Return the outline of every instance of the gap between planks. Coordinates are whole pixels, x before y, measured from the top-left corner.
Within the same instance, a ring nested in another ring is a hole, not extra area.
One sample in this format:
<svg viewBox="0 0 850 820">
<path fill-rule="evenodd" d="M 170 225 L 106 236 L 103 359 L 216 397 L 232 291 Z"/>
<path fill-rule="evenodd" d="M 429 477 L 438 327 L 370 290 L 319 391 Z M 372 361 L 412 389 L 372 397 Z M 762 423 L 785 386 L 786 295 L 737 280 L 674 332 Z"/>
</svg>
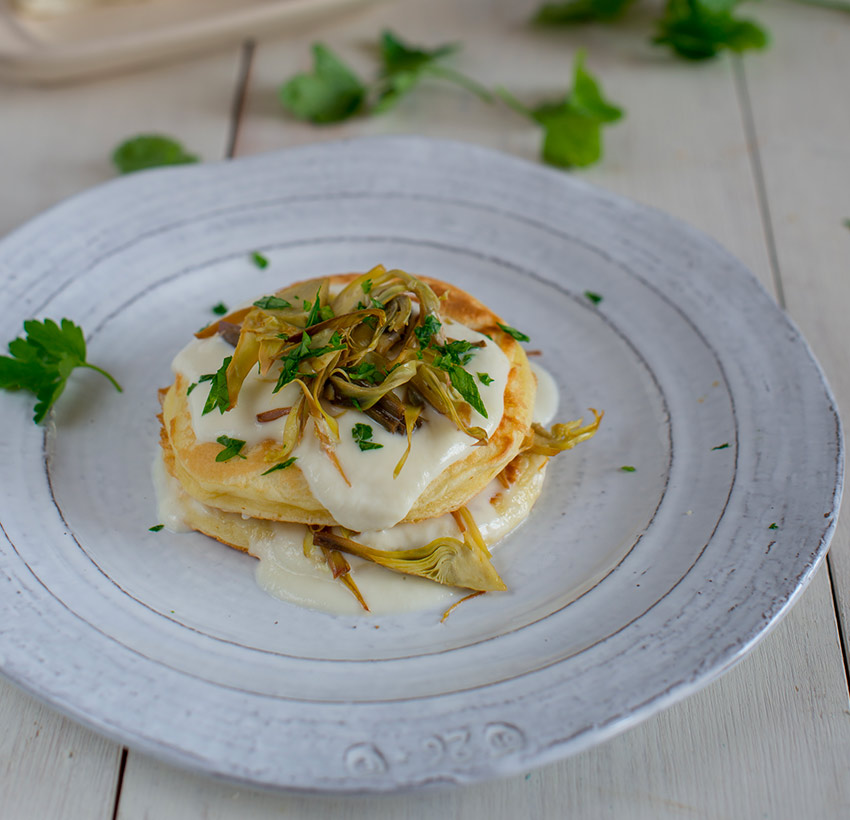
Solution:
<svg viewBox="0 0 850 820">
<path fill-rule="evenodd" d="M 241 47 L 237 75 L 231 102 L 227 141 L 224 155 L 224 159 L 232 159 L 236 152 L 240 128 L 244 113 L 255 50 L 255 42 L 249 39 L 243 42 Z M 128 759 L 128 747 L 124 746 L 122 750 L 116 785 L 114 802 L 111 820 L 118 820 L 122 790 Z"/>
<path fill-rule="evenodd" d="M 783 311 L 787 311 L 787 307 L 771 214 L 755 124 L 743 60 L 739 55 L 733 55 L 732 60 L 734 81 L 749 150 L 750 162 L 757 194 L 757 199 L 777 301 Z M 833 613 L 842 656 L 845 686 L 850 697 L 850 659 L 848 655 L 847 632 L 839 605 L 830 556 L 827 552 L 825 560 L 830 589 Z"/>
</svg>

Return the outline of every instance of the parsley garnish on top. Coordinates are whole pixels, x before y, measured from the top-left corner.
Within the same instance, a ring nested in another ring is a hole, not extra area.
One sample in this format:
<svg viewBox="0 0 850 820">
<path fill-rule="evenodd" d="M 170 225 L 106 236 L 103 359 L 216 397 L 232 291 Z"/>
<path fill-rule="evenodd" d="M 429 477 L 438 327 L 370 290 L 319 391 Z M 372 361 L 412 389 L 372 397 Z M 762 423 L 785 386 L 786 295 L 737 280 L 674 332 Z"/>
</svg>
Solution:
<svg viewBox="0 0 850 820">
<path fill-rule="evenodd" d="M 232 438 L 225 435 L 221 435 L 216 439 L 217 443 L 221 444 L 223 448 L 215 458 L 216 462 L 223 462 L 237 456 L 243 459 L 247 458 L 240 452 L 247 442 Z"/>
<path fill-rule="evenodd" d="M 530 342 L 530 337 L 514 328 L 498 322 L 498 326 L 516 340 L 520 342 Z"/>
<path fill-rule="evenodd" d="M 484 385 L 488 385 L 492 383 L 494 379 L 486 373 L 478 372 L 477 375 L 479 379 Z"/>
<path fill-rule="evenodd" d="M 227 306 L 224 303 L 220 302 L 210 309 L 215 314 L 221 316 L 227 314 L 228 310 Z"/>
<path fill-rule="evenodd" d="M 261 475 L 264 476 L 276 471 L 285 469 L 289 467 L 297 461 L 297 457 L 293 456 L 288 458 L 284 461 L 273 466 L 269 469 L 262 473 Z"/>
<path fill-rule="evenodd" d="M 226 357 L 223 361 L 221 366 L 215 374 L 208 374 L 200 377 L 199 382 L 206 381 L 210 381 L 211 385 L 209 393 L 202 412 L 203 416 L 215 409 L 218 409 L 223 414 L 229 405 L 229 397 L 226 372 L 231 361 L 232 357 Z"/>
<path fill-rule="evenodd" d="M 352 427 L 351 434 L 361 451 L 380 449 L 384 445 L 370 441 L 373 434 L 372 426 L 361 423 L 357 423 Z"/>
<path fill-rule="evenodd" d="M 17 338 L 7 345 L 12 357 L 0 356 L 0 388 L 11 390 L 23 389 L 36 394 L 34 421 L 39 424 L 64 390 L 68 377 L 75 368 L 84 367 L 94 370 L 108 379 L 119 392 L 123 390 L 108 372 L 86 361 L 86 344 L 81 328 L 68 319 L 64 317 L 59 324 L 47 318 L 43 322 L 28 319 L 23 325 L 27 338 Z"/>
<path fill-rule="evenodd" d="M 116 148 L 112 156 L 113 163 L 121 175 L 155 167 L 195 163 L 200 159 L 195 155 L 188 153 L 180 143 L 169 137 L 158 135 L 141 135 L 124 142 Z"/>
<path fill-rule="evenodd" d="M 265 310 L 283 310 L 291 307 L 291 304 L 286 300 L 276 296 L 272 295 L 270 296 L 265 296 L 253 303 L 254 306 L 259 307 Z"/>
</svg>

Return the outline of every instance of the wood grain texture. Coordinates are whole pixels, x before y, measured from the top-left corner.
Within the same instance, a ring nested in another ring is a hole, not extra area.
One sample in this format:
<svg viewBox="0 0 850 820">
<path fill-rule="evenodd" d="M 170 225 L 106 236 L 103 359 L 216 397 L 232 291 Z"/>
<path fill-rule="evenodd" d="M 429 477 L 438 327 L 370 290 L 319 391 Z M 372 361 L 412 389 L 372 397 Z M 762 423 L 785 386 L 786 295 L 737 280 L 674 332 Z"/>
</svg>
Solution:
<svg viewBox="0 0 850 820">
<path fill-rule="evenodd" d="M 116 176 L 109 157 L 118 142 L 139 132 L 172 134 L 206 159 L 222 159 L 228 139 L 231 102 L 239 66 L 239 51 L 232 51 L 182 64 L 78 86 L 34 89 L 0 85 L 0 103 L 5 128 L 0 129 L 0 151 L 6 195 L 0 198 L 0 236 L 61 199 Z M 77 819 L 112 818 L 122 748 L 82 728 L 40 704 L 16 688 L 0 680 L 0 816 L 11 818 Z"/>
<path fill-rule="evenodd" d="M 222 159 L 228 142 L 231 103 L 239 67 L 239 49 L 231 49 L 224 53 L 134 74 L 102 79 L 85 85 L 43 88 L 18 87 L 0 84 L 0 108 L 5 126 L 0 130 L 0 154 L 3 158 L 3 177 L 7 193 L 0 200 L 0 236 L 59 201 L 89 187 L 116 177 L 111 160 L 112 151 L 124 140 L 141 133 L 162 133 L 179 139 L 191 151 L 206 160 Z"/>
<path fill-rule="evenodd" d="M 50 820 L 110 820 L 117 786 L 121 747 L 60 716 L 5 681 L 0 682 L 0 816 L 7 818 L 40 818 Z"/>
<path fill-rule="evenodd" d="M 636 818 L 839 817 L 850 813 L 850 785 L 845 771 L 850 748 L 850 716 L 826 573 L 822 570 L 790 614 L 750 657 L 712 686 L 606 744 L 524 777 L 450 793 L 370 800 L 283 797 L 243 791 L 183 773 L 131 752 L 119 809 L 119 818 L 346 818 L 517 817 Z M 699 67 L 670 62 L 639 43 L 639 17 L 618 32 L 596 26 L 569 32 L 531 32 L 523 23 L 536 3 L 431 1 L 398 3 L 324 29 L 321 36 L 365 72 L 372 63 L 360 46 L 387 23 L 412 40 L 431 44 L 460 38 L 467 46 L 454 65 L 482 80 L 541 98 L 567 88 L 573 49 L 583 43 L 610 96 L 628 108 L 628 119 L 606 132 L 607 160 L 583 175 L 599 184 L 674 213 L 716 237 L 770 284 L 770 267 L 744 131 L 729 61 Z M 771 25 L 775 43 L 770 53 L 746 59 L 746 72 L 788 304 L 824 364 L 842 406 L 849 406 L 844 331 L 848 289 L 841 272 L 850 237 L 840 220 L 850 216 L 847 106 L 842 104 L 850 50 L 845 17 L 816 10 L 763 4 L 754 12 Z M 168 130 L 207 158 L 219 157 L 226 141 L 227 111 L 236 62 L 233 54 L 71 89 L 25 90 L 0 87 L 0 107 L 16 128 L 0 130 L 0 151 L 15 162 L 3 175 L 17 195 L 0 200 L 0 234 L 60 198 L 112 175 L 107 158 L 117 141 L 138 130 Z M 387 116 L 319 130 L 283 117 L 275 97 L 277 85 L 308 62 L 308 37 L 263 43 L 258 50 L 238 151 L 247 153 L 358 134 L 410 132 L 470 140 L 534 159 L 539 137 L 525 122 L 449 87 L 428 85 Z M 3 684 L 0 714 L 4 737 L 0 813 L 12 817 L 108 817 L 99 804 L 110 796 L 96 789 L 97 774 L 116 772 L 118 748 L 90 736 L 87 748 L 107 747 L 92 771 L 80 769 L 63 781 L 70 738 L 88 734 Z M 840 524 L 833 551 L 840 600 L 850 603 L 850 556 L 846 524 Z M 94 800 L 89 813 L 49 812 L 88 791 Z M 43 725 L 37 739 L 30 721 L 37 718 Z"/>
<path fill-rule="evenodd" d="M 826 372 L 840 408 L 850 408 L 850 349 L 847 318 L 850 313 L 850 278 L 846 275 L 850 248 L 850 229 L 842 223 L 850 217 L 850 107 L 847 103 L 846 79 L 850 74 L 850 14 L 777 3 L 766 8 L 762 16 L 775 33 L 770 65 L 754 61 L 745 63 L 744 78 L 752 104 L 753 121 L 763 170 L 766 200 L 776 245 L 776 258 L 785 293 L 787 309 L 803 331 Z M 846 514 L 839 521 L 830 554 L 836 596 L 839 603 L 846 643 L 850 626 L 850 528 Z"/>
<path fill-rule="evenodd" d="M 146 757 L 130 756 L 117 820 L 177 820 L 198 816 L 213 820 L 264 820 L 271 818 L 339 820 L 422 820 L 436 818 L 465 818 L 559 820 L 606 820 L 613 817 L 634 820 L 676 820 L 767 817 L 777 820 L 841 817 L 850 811 L 850 785 L 844 775 L 850 747 L 850 714 L 840 685 L 836 685 L 834 658 L 838 650 L 835 628 L 822 603 L 829 595 L 827 576 L 822 570 L 796 607 L 752 655 L 713 685 L 618 737 L 567 760 L 515 778 L 439 793 L 381 798 L 333 798 L 261 794 L 184 773 Z"/>
<path fill-rule="evenodd" d="M 709 688 L 602 746 L 524 777 L 445 794 L 361 801 L 260 795 L 210 783 L 137 756 L 130 757 L 120 818 L 180 817 L 191 811 L 217 818 L 314 817 L 343 818 L 507 817 L 658 818 L 767 816 L 781 818 L 841 816 L 850 804 L 843 764 L 850 740 L 847 699 L 828 580 L 823 570 L 790 615 L 750 658 Z M 457 38 L 466 45 L 455 66 L 487 83 L 502 84 L 532 100 L 558 94 L 568 86 L 571 57 L 578 45 L 589 47 L 591 67 L 599 73 L 611 98 L 627 106 L 627 120 L 606 132 L 607 160 L 581 175 L 606 187 L 668 211 L 706 231 L 744 260 L 770 290 L 773 284 L 754 171 L 732 65 L 727 59 L 705 66 L 674 63 L 643 45 L 640 15 L 620 29 L 593 27 L 567 32 L 534 32 L 523 25 L 533 4 L 498 3 L 407 2 L 364 15 L 352 25 L 325 28 L 323 38 L 365 75 L 374 69 L 362 46 L 388 24 L 413 41 L 434 44 Z M 473 141 L 535 159 L 540 136 L 525 121 L 447 86 L 425 85 L 389 115 L 318 129 L 283 116 L 275 94 L 280 82 L 308 64 L 308 40 L 262 43 L 256 55 L 237 152 L 251 153 L 315 141 L 362 135 L 409 132 Z M 798 36 L 800 24 L 784 32 L 780 20 L 778 38 Z M 770 53 L 760 58 L 770 73 Z"/>
</svg>

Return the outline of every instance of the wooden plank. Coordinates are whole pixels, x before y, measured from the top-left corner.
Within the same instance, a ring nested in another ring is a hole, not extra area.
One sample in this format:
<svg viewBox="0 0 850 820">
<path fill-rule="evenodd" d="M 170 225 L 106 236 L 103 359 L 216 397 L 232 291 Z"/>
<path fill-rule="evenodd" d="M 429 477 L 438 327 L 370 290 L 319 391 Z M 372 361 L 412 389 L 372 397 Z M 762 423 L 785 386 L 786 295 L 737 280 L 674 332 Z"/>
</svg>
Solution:
<svg viewBox="0 0 850 820">
<path fill-rule="evenodd" d="M 823 570 L 789 616 L 749 659 L 707 689 L 617 738 L 572 759 L 511 780 L 433 795 L 365 800 L 269 796 L 213 783 L 134 755 L 128 764 L 119 816 L 123 820 L 204 816 L 215 820 L 270 817 L 341 818 L 510 817 L 638 818 L 843 816 L 850 808 L 850 785 L 844 775 L 850 737 L 848 704 L 828 580 Z M 641 20 L 617 30 L 594 28 L 568 33 L 531 32 L 522 24 L 535 4 L 434 0 L 426 5 L 410 1 L 362 17 L 353 25 L 325 28 L 323 38 L 365 74 L 372 64 L 359 48 L 387 24 L 415 42 L 436 43 L 461 39 L 467 48 L 455 65 L 482 80 L 529 96 L 554 94 L 567 87 L 574 47 L 584 44 L 611 97 L 627 106 L 630 118 L 608 132 L 606 162 L 582 175 L 605 186 L 671 212 L 708 231 L 744 260 L 769 288 L 772 283 L 768 251 L 759 214 L 758 197 L 730 62 L 697 67 L 651 58 L 634 30 Z M 258 48 L 238 152 L 250 153 L 320 140 L 359 135 L 406 132 L 470 140 L 531 158 L 536 155 L 538 135 L 523 121 L 451 89 L 423 87 L 390 115 L 319 129 L 283 117 L 273 94 L 281 81 L 307 65 L 309 41 L 297 37 L 284 45 L 269 43 Z"/>
<path fill-rule="evenodd" d="M 850 813 L 850 792 L 845 763 L 850 753 L 849 713 L 843 698 L 835 695 L 837 636 L 822 604 L 830 593 L 825 572 L 820 572 L 798 605 L 753 654 L 715 684 L 614 739 L 560 763 L 505 780 L 439 793 L 357 799 L 265 794 L 207 780 L 135 755 L 125 777 L 118 820 L 181 820 L 190 816 L 215 820 L 266 820 L 270 818 L 313 820 L 430 820 L 434 818 L 570 820 L 606 820 L 613 817 L 634 820 L 668 820 L 770 817 L 774 820 L 798 820 L 804 817 L 843 817 Z"/>
<path fill-rule="evenodd" d="M 850 346 L 847 334 L 847 318 L 850 313 L 850 279 L 847 275 L 850 230 L 841 223 L 850 217 L 850 107 L 847 103 L 847 79 L 850 75 L 850 14 L 783 4 L 770 4 L 759 15 L 775 33 L 771 64 L 746 62 L 744 75 L 751 102 L 778 262 L 788 310 L 803 331 L 824 368 L 840 408 L 850 408 Z M 850 524 L 845 503 L 830 553 L 836 597 L 839 603 L 846 642 L 850 636 Z"/>
<path fill-rule="evenodd" d="M 114 76 L 83 85 L 42 88 L 0 85 L 0 108 L 5 126 L 0 130 L 0 154 L 3 158 L 4 195 L 0 201 L 0 236 L 63 198 L 115 177 L 110 155 L 120 142 L 139 133 L 164 133 L 180 140 L 189 150 L 207 160 L 222 159 L 228 142 L 230 109 L 239 66 L 240 49 L 230 49 L 225 53 L 125 76 Z"/>
<path fill-rule="evenodd" d="M 8 818 L 61 818 L 65 820 L 111 820 L 118 777 L 121 747 L 58 715 L 8 683 L 0 680 L 0 816 Z"/>
<path fill-rule="evenodd" d="M 162 132 L 176 136 L 207 159 L 221 159 L 228 141 L 231 103 L 240 61 L 240 51 L 232 49 L 227 53 L 126 77 L 107 79 L 88 85 L 45 89 L 0 86 L 0 104 L 5 128 L 0 129 L 0 154 L 3 158 L 4 197 L 0 198 L 0 235 L 67 196 L 116 176 L 109 159 L 113 148 L 124 138 L 142 132 Z M 5 682 L 0 682 L 0 816 L 12 818 L 61 818 L 69 820 L 112 817 L 122 748 L 80 727 L 37 702 Z"/>
<path fill-rule="evenodd" d="M 465 45 L 451 65 L 491 87 L 503 86 L 531 103 L 565 94 L 571 84 L 573 56 L 580 47 L 588 51 L 588 67 L 599 76 L 607 95 L 627 109 L 624 121 L 605 130 L 606 156 L 600 165 L 574 173 L 602 186 L 667 211 L 714 236 L 742 260 L 769 286 L 770 274 L 744 134 L 729 60 L 705 65 L 668 61 L 647 44 L 648 19 L 641 8 L 619 26 L 548 30 L 526 25 L 536 1 L 509 4 L 492 0 L 469 2 L 399 0 L 393 5 L 362 14 L 351 24 L 324 27 L 321 37 L 364 78 L 375 76 L 376 63 L 366 46 L 376 44 L 380 30 L 388 26 L 413 43 L 432 45 L 457 40 Z M 450 85 L 428 80 L 386 115 L 356 118 L 337 125 L 315 127 L 286 116 L 276 98 L 276 90 L 286 78 L 309 67 L 311 38 L 303 36 L 282 43 L 269 43 L 258 46 L 237 153 L 248 154 L 319 141 L 361 136 L 406 133 L 470 141 L 537 161 L 540 147 L 540 129 L 501 104 L 489 105 Z"/>
</svg>

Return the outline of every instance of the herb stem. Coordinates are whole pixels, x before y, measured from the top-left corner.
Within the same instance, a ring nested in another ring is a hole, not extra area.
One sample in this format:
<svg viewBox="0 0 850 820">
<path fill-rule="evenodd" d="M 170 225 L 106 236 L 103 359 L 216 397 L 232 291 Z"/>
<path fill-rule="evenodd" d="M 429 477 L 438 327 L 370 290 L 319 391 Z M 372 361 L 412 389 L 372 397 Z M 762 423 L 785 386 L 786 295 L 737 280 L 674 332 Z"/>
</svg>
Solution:
<svg viewBox="0 0 850 820">
<path fill-rule="evenodd" d="M 486 88 L 478 82 L 455 70 L 445 66 L 431 64 L 424 69 L 432 75 L 451 81 L 476 95 L 485 102 L 490 103 L 494 103 L 494 95 Z"/>
<path fill-rule="evenodd" d="M 123 392 L 122 388 L 114 378 L 105 370 L 93 364 L 86 362 L 80 364 L 80 366 L 86 367 L 95 371 L 101 374 L 111 382 L 118 392 Z"/>
</svg>

